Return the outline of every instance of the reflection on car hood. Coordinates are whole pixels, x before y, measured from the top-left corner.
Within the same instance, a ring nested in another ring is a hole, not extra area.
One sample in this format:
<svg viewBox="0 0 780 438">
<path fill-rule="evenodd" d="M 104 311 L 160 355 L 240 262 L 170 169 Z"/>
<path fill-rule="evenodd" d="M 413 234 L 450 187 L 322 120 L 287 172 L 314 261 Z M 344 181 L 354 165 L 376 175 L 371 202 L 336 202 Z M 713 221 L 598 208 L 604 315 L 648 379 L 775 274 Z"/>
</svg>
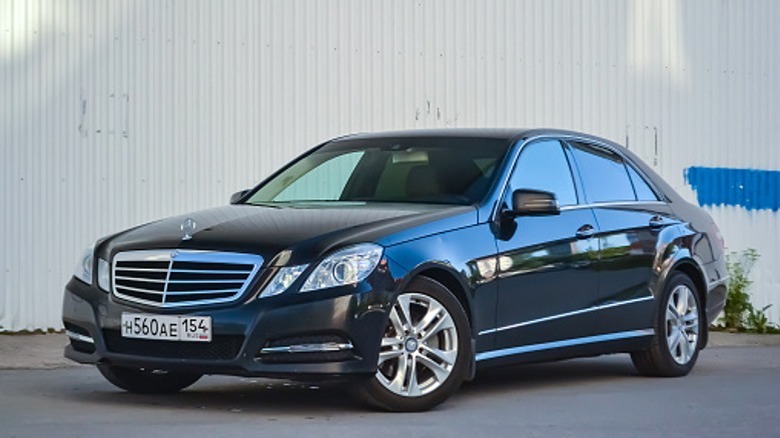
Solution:
<svg viewBox="0 0 780 438">
<path fill-rule="evenodd" d="M 376 242 L 386 246 L 452 229 L 476 224 L 477 210 L 471 206 L 456 206 L 405 204 L 323 204 L 302 206 L 276 207 L 267 206 L 233 205 L 215 208 L 160 220 L 122 232 L 109 238 L 98 249 L 100 256 L 107 258 L 120 251 L 164 248 L 214 250 L 261 254 L 267 261 L 283 249 L 292 249 L 291 264 L 308 262 L 333 248 L 363 242 Z M 184 241 L 185 232 L 187 219 L 194 221 L 194 229 L 188 233 L 193 237 Z"/>
</svg>

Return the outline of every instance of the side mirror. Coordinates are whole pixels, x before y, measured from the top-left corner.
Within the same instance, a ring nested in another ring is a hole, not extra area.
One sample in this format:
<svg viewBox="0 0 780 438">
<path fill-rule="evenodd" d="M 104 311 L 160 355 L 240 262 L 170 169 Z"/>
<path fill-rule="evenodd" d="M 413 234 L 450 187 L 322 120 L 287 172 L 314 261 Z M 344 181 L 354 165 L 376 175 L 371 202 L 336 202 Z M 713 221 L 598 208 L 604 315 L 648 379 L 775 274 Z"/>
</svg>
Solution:
<svg viewBox="0 0 780 438">
<path fill-rule="evenodd" d="M 237 204 L 250 190 L 246 189 L 248 190 L 243 190 L 235 193 L 231 195 L 230 200 L 230 204 Z"/>
<path fill-rule="evenodd" d="M 556 215 L 560 214 L 560 211 L 555 194 L 547 191 L 527 189 L 517 189 L 512 194 L 512 208 L 510 212 L 513 216 L 533 216 Z"/>
</svg>

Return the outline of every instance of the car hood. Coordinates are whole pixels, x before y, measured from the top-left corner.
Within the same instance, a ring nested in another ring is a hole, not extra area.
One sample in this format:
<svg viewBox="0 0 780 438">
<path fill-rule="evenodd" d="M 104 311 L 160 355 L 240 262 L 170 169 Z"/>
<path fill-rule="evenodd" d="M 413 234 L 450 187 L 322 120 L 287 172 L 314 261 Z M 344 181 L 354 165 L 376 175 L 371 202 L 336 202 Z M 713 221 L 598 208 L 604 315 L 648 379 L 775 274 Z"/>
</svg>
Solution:
<svg viewBox="0 0 780 438">
<path fill-rule="evenodd" d="M 471 206 L 452 206 L 413 204 L 390 204 L 330 203 L 326 204 L 288 207 L 245 205 L 224 206 L 160 220 L 133 228 L 110 237 L 98 246 L 98 255 L 110 260 L 117 252 L 150 249 L 187 249 L 212 250 L 258 254 L 269 260 L 281 251 L 287 249 L 291 250 L 290 264 L 310 262 L 334 248 L 365 242 L 374 242 L 387 246 L 453 229 L 476 224 L 477 210 Z M 184 239 L 185 222 L 194 222 L 194 228 L 190 233 L 192 239 Z"/>
</svg>

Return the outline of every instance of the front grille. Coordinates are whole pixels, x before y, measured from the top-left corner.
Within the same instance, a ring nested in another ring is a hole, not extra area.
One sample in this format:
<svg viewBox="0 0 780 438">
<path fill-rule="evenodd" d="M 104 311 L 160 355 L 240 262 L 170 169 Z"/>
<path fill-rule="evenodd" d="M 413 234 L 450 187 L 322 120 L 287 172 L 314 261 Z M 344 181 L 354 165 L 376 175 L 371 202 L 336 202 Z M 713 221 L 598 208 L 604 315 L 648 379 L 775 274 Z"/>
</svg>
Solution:
<svg viewBox="0 0 780 438">
<path fill-rule="evenodd" d="M 116 330 L 103 330 L 104 338 L 107 349 L 112 352 L 148 357 L 182 359 L 221 360 L 230 360 L 235 358 L 239 353 L 244 340 L 244 335 L 214 335 L 211 342 L 206 343 L 200 342 L 164 341 L 127 338 L 122 337 L 120 332 Z"/>
<path fill-rule="evenodd" d="M 241 296 L 263 263 L 262 257 L 248 254 L 187 250 L 146 250 L 117 253 L 113 261 L 113 291 L 117 297 L 130 301 L 158 307 L 175 307 L 230 302 Z"/>
</svg>

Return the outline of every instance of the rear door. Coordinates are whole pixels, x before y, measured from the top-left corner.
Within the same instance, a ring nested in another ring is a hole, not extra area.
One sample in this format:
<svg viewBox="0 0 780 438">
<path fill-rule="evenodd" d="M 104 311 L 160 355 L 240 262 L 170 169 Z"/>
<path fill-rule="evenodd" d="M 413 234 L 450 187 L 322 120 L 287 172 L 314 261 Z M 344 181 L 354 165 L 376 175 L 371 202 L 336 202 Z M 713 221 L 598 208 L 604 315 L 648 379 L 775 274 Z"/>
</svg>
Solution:
<svg viewBox="0 0 780 438">
<path fill-rule="evenodd" d="M 659 231 L 673 223 L 670 210 L 638 172 L 617 153 L 603 146 L 581 142 L 570 142 L 571 151 L 582 182 L 585 200 L 591 207 L 598 224 L 599 260 L 596 266 L 599 276 L 598 313 L 601 334 L 620 333 L 652 327 L 654 301 L 649 287 L 654 278 L 653 266 Z"/>
</svg>

